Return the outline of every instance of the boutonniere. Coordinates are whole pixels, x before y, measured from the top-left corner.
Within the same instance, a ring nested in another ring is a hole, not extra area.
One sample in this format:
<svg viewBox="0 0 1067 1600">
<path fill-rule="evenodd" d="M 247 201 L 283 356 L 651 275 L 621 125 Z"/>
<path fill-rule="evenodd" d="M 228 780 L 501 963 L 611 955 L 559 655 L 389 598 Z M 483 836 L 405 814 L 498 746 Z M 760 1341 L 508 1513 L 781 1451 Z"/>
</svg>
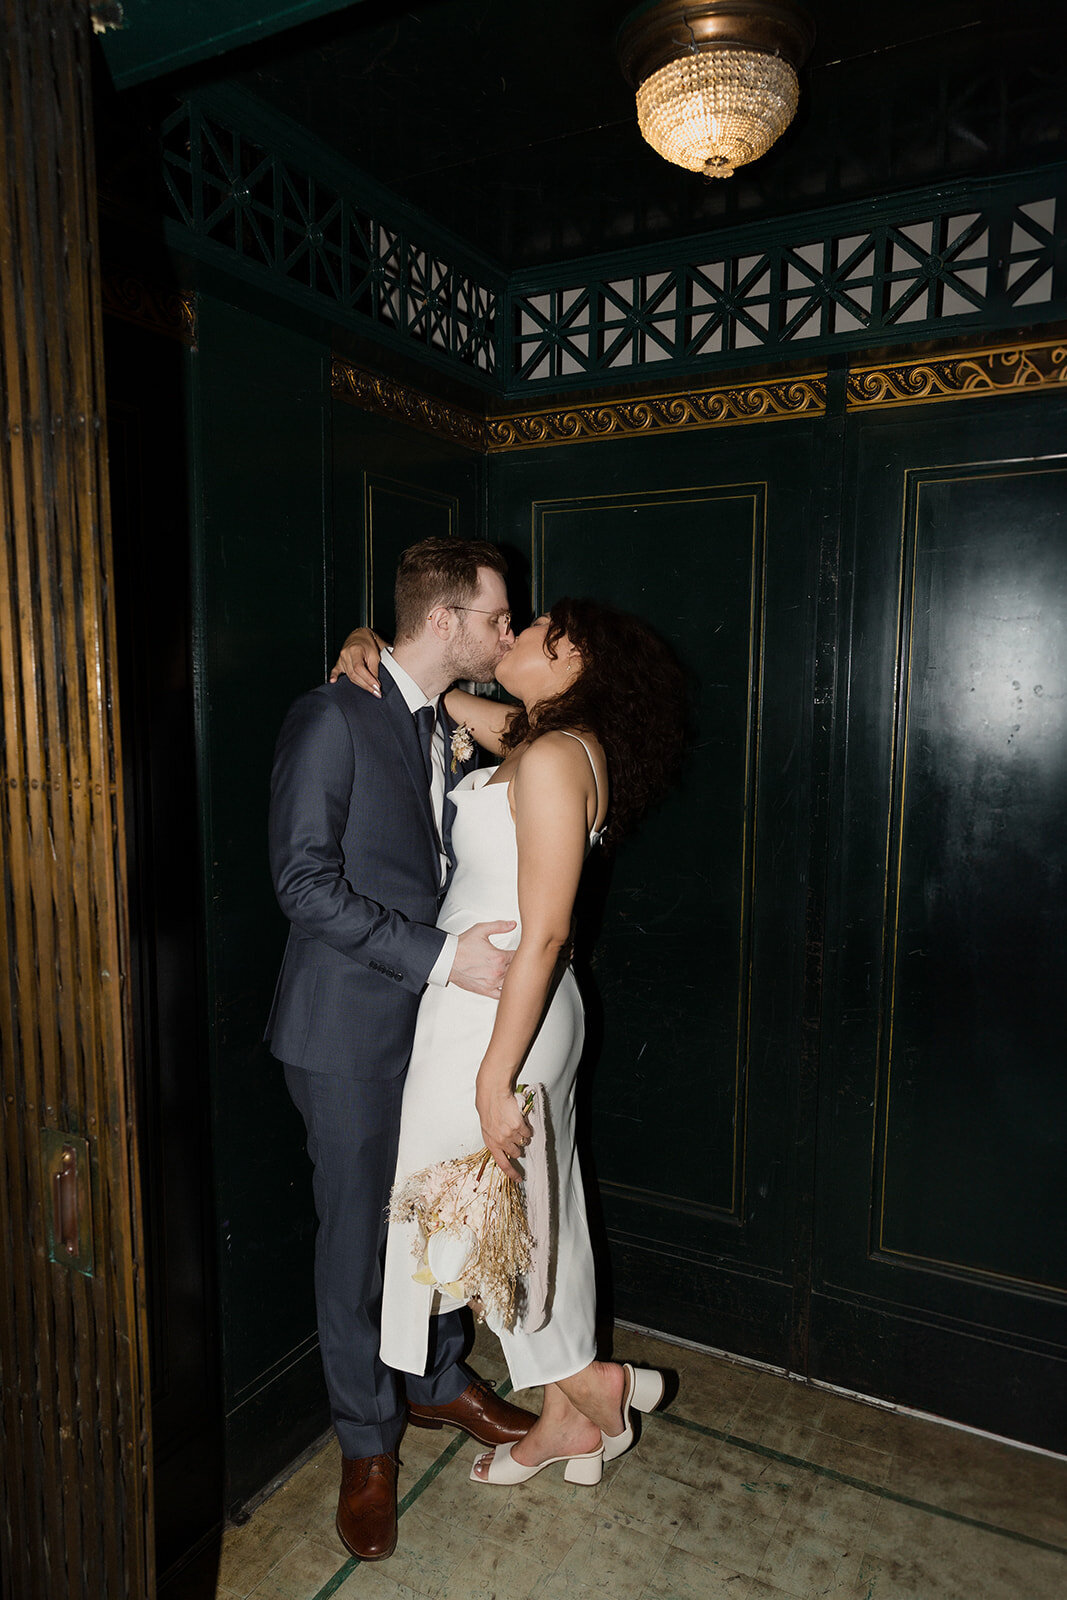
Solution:
<svg viewBox="0 0 1067 1600">
<path fill-rule="evenodd" d="M 457 771 L 457 765 L 469 761 L 474 754 L 473 731 L 467 724 L 461 724 L 456 727 L 451 736 L 451 771 L 454 775 Z"/>
</svg>

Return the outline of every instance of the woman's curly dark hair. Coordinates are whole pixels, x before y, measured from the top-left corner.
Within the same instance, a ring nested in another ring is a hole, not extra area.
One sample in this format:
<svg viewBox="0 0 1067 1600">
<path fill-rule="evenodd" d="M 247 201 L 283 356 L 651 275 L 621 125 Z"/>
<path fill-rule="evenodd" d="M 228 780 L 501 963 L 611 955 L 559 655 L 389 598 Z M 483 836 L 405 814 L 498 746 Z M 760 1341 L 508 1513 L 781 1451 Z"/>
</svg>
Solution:
<svg viewBox="0 0 1067 1600">
<path fill-rule="evenodd" d="M 684 673 L 674 654 L 654 631 L 636 617 L 589 599 L 562 598 L 551 607 L 544 648 L 555 658 L 558 641 L 565 635 L 581 653 L 582 669 L 574 684 L 556 697 L 538 703 L 528 711 L 521 705 L 512 717 L 501 742 L 506 752 L 551 731 L 588 729 L 599 739 L 606 753 L 611 790 L 606 830 L 607 843 L 614 844 L 669 786 L 676 773 L 685 734 Z"/>
</svg>

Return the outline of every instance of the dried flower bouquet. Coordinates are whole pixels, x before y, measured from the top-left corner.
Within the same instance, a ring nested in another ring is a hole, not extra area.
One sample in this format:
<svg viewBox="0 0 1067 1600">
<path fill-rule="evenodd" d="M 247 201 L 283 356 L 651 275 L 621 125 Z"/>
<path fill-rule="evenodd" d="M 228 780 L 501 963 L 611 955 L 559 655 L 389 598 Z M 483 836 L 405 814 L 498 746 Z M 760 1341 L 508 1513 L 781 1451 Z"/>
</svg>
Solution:
<svg viewBox="0 0 1067 1600">
<path fill-rule="evenodd" d="M 417 1236 L 412 1250 L 418 1262 L 413 1281 L 433 1286 L 457 1300 L 479 1300 L 490 1323 L 512 1330 L 519 1315 L 522 1283 L 531 1266 L 534 1244 L 529 1224 L 523 1184 L 507 1177 L 498 1167 L 487 1147 L 472 1154 L 433 1164 L 396 1183 L 391 1196 L 390 1217 L 393 1222 L 417 1224 Z M 521 1088 L 524 1116 L 535 1104 L 535 1091 Z"/>
</svg>

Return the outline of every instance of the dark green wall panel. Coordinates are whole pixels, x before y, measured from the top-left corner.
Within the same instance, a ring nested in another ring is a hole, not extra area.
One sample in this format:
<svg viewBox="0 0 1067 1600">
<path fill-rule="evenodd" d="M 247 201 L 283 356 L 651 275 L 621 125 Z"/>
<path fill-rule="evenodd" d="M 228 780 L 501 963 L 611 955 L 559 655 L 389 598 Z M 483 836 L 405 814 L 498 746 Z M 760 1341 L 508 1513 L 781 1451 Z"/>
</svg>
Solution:
<svg viewBox="0 0 1067 1600">
<path fill-rule="evenodd" d="M 222 1519 L 222 1430 L 218 1308 L 215 1293 L 217 1245 L 210 1135 L 211 1082 L 207 1062 L 207 1023 L 202 1002 L 203 927 L 190 634 L 189 516 L 183 383 L 189 357 L 180 345 L 143 328 L 105 318 L 108 405 L 108 446 L 125 808 L 130 960 L 126 980 L 132 1015 L 142 1191 L 147 1225 L 143 1262 L 148 1303 L 156 1557 L 160 1578 Z"/>
<path fill-rule="evenodd" d="M 329 391 L 329 347 L 202 295 L 191 406 L 196 518 L 195 646 L 208 928 L 208 998 L 212 1044 L 213 1105 L 230 1503 L 241 1504 L 328 1424 L 317 1349 L 312 1273 L 315 1224 L 303 1126 L 287 1095 L 281 1070 L 260 1042 L 287 933 L 270 884 L 265 840 L 270 770 L 277 731 L 291 701 L 323 678 L 345 633 L 364 618 L 372 579 L 376 621 L 391 628 L 391 589 L 396 557 L 403 546 L 430 533 L 477 533 L 482 521 L 483 463 L 454 446 L 334 402 Z"/>
<path fill-rule="evenodd" d="M 682 783 L 618 854 L 609 877 L 588 907 L 599 926 L 587 989 L 593 1150 L 612 1247 L 618 1313 L 679 1335 L 781 1361 L 788 1359 L 799 1136 L 797 1130 L 809 793 L 807 776 L 816 543 L 806 532 L 815 480 L 811 422 L 538 452 L 493 463 L 490 519 L 503 539 L 529 547 L 537 607 L 563 592 L 584 592 L 642 615 L 673 644 L 690 675 L 695 732 Z"/>
<path fill-rule="evenodd" d="M 455 536 L 459 508 L 454 497 L 446 497 L 374 474 L 366 476 L 366 538 L 368 558 L 367 621 L 391 640 L 395 633 L 393 583 L 399 558 L 405 548 L 423 538 Z"/>
<path fill-rule="evenodd" d="M 1062 1415 L 1047 1403 L 1053 1372 L 1062 1386 L 1067 1342 L 1067 1109 L 1062 1001 L 1067 933 L 1065 909 L 1067 706 L 1067 460 L 1062 451 L 1067 408 L 1057 396 L 975 408 L 948 407 L 850 419 L 845 490 L 849 509 L 834 803 L 829 832 L 836 845 L 830 886 L 812 1333 L 814 1374 L 1055 1448 L 1067 1442 Z"/>
<path fill-rule="evenodd" d="M 393 632 L 393 586 L 398 558 L 403 549 L 425 537 L 483 538 L 484 534 L 484 461 L 451 444 L 343 404 L 334 406 L 332 483 L 335 568 L 331 651 L 357 623 L 368 622 L 390 639 Z"/>
<path fill-rule="evenodd" d="M 200 299 L 194 397 L 195 488 L 197 512 L 197 633 L 202 802 L 206 857 L 209 936 L 209 1000 L 213 1040 L 215 1158 L 224 1339 L 224 1387 L 228 1414 L 246 1403 L 308 1338 L 313 1221 L 309 1199 L 303 1191 L 303 1128 L 287 1096 L 280 1068 L 261 1043 L 286 929 L 274 901 L 266 855 L 266 819 L 273 745 L 284 711 L 297 693 L 321 679 L 325 657 L 324 586 L 329 561 L 324 536 L 324 352 L 314 344 L 213 300 Z M 242 1500 L 263 1482 L 257 1463 L 229 1455 L 230 1500 Z"/>
<path fill-rule="evenodd" d="M 1061 1425 L 1043 1397 L 1062 1379 L 1066 1338 L 1062 991 L 1065 985 L 1063 648 L 1067 627 L 1064 402 L 1055 396 L 829 416 L 825 422 L 540 451 L 491 463 L 491 520 L 502 538 L 529 548 L 536 604 L 580 588 L 644 614 L 676 643 L 696 685 L 697 740 L 685 782 L 617 860 L 604 893 L 590 992 L 592 1139 L 613 1263 L 616 1310 L 630 1320 L 1061 1449 Z"/>
<path fill-rule="evenodd" d="M 752 828 L 755 806 L 766 506 L 765 484 L 663 490 L 533 504 L 535 567 L 546 606 L 556 594 L 579 593 L 637 610 L 683 654 L 693 685 L 698 728 L 681 786 L 657 817 L 630 842 L 613 877 L 610 926 L 598 944 L 594 970 L 604 1021 L 603 1060 L 611 1066 L 597 1106 L 601 1180 L 627 1185 L 638 1171 L 649 1193 L 736 1217 L 741 1202 L 750 1002 L 748 943 L 752 909 Z M 653 1141 L 647 1137 L 647 1105 L 665 1079 L 672 1088 Z"/>
<path fill-rule="evenodd" d="M 1067 1290 L 1067 1168 L 1055 1130 L 1067 1127 L 1062 1006 L 1049 1000 L 1058 991 L 1067 928 L 1067 542 L 1067 458 L 1056 464 L 1013 463 L 920 470 L 909 475 L 905 527 L 912 580 L 906 623 L 907 678 L 904 735 L 898 756 L 899 851 L 890 958 L 890 1001 L 880 1105 L 883 1133 L 877 1226 L 879 1248 L 897 1256 L 949 1263 Z M 1039 1209 L 1044 1226 L 1030 1226 Z"/>
<path fill-rule="evenodd" d="M 1063 951 L 1060 689 L 1062 465 L 1027 459 L 1055 453 L 1061 403 L 1047 398 L 758 425 L 477 458 L 459 447 L 330 399 L 326 347 L 207 298 L 201 308 L 192 427 L 198 514 L 196 647 L 231 1501 L 243 1501 L 325 1424 L 314 1332 L 310 1171 L 279 1071 L 259 1042 L 285 932 L 268 883 L 264 839 L 268 773 L 276 730 L 291 698 L 322 676 L 348 628 L 368 615 L 390 632 L 392 573 L 400 548 L 427 533 L 488 534 L 510 549 L 515 610 L 583 590 L 643 615 L 673 642 L 691 676 L 696 733 L 683 782 L 609 867 L 595 858 L 586 908 L 598 935 L 588 969 L 587 1120 L 613 1263 L 615 1312 L 638 1323 L 920 1405 L 1036 1438 L 1033 1413 L 1012 1398 L 1007 1366 L 1039 1381 L 1064 1340 L 1056 1292 L 1028 1293 L 1024 1279 L 1049 1284 L 1060 1254 L 1058 1018 L 1049 1008 Z M 837 490 L 848 537 L 837 551 Z M 813 1079 L 821 1023 L 822 1082 Z"/>
</svg>

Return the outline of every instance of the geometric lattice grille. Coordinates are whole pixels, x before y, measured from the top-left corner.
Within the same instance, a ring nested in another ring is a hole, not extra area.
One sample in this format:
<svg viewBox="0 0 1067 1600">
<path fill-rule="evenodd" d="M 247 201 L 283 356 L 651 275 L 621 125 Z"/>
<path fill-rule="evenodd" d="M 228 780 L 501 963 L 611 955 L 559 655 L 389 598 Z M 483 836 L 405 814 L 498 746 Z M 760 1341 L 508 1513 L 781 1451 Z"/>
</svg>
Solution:
<svg viewBox="0 0 1067 1600">
<path fill-rule="evenodd" d="M 1067 173 L 1062 169 L 994 182 L 955 201 L 933 193 L 890 198 L 821 214 L 750 225 L 711 238 L 614 256 L 611 268 L 586 277 L 581 263 L 530 270 L 508 281 L 490 266 L 459 266 L 434 238 L 432 223 L 413 237 L 357 194 L 358 175 L 326 181 L 270 146 L 284 142 L 236 130 L 233 109 L 192 97 L 164 124 L 164 171 L 175 214 L 206 256 L 221 251 L 302 298 L 310 296 L 343 316 L 372 324 L 391 342 L 417 347 L 435 364 L 455 365 L 513 397 L 533 389 L 580 387 L 831 351 L 1053 320 L 1067 315 Z"/>
<path fill-rule="evenodd" d="M 489 377 L 496 374 L 497 291 L 375 217 L 351 195 L 301 170 L 299 166 L 192 101 L 184 103 L 163 125 L 164 177 L 179 221 L 200 240 L 223 248 L 254 269 L 264 269 L 290 286 L 327 299 L 355 317 L 367 318 L 404 340 Z"/>
<path fill-rule="evenodd" d="M 1023 307 L 1028 320 L 1064 314 L 1067 276 L 1055 263 L 1066 255 L 1067 193 L 1062 176 L 1046 175 L 1044 183 L 1065 191 L 1018 203 L 1008 186 L 980 209 L 960 203 L 895 217 L 890 200 L 871 205 L 869 225 L 857 229 L 855 208 L 847 226 L 796 218 L 797 242 L 782 242 L 783 224 L 751 226 L 736 249 L 690 257 L 639 275 L 570 282 L 565 288 L 538 284 L 531 273 L 511 296 L 511 387 L 605 380 L 620 373 L 652 375 L 665 364 L 680 368 L 735 364 L 755 354 L 787 356 L 798 348 L 859 346 L 967 326 L 1002 327 Z"/>
<path fill-rule="evenodd" d="M 1038 304 L 1052 298 L 1053 254 L 1056 238 L 1056 201 L 1049 199 L 1015 207 L 1013 214 L 1007 261 L 1007 286 L 1012 303 L 1017 306 Z M 1067 201 L 1061 200 L 1061 209 L 1067 207 Z M 1064 231 L 1061 219 L 1060 232 Z"/>
</svg>

